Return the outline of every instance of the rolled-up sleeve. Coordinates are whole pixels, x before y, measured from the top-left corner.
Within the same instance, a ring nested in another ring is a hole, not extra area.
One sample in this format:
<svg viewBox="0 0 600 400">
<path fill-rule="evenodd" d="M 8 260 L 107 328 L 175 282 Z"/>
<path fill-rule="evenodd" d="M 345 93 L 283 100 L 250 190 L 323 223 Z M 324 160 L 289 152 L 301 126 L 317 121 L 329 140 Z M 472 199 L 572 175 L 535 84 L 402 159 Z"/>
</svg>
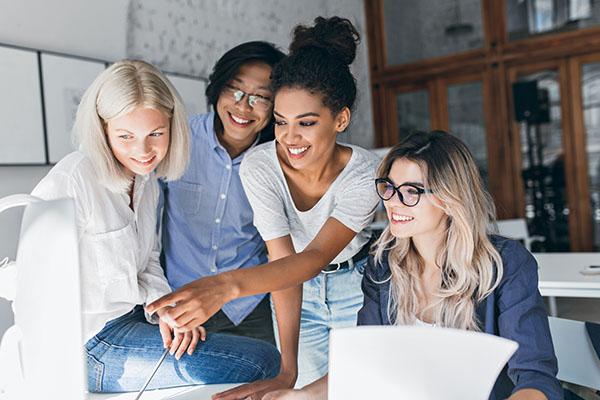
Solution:
<svg viewBox="0 0 600 400">
<path fill-rule="evenodd" d="M 537 263 L 531 254 L 517 242 L 509 241 L 503 250 L 504 274 L 502 281 L 498 289 L 498 327 L 500 336 L 515 341 L 519 344 L 519 348 L 508 363 L 508 375 L 515 385 L 513 392 L 526 388 L 538 389 L 544 393 L 549 400 L 563 399 L 562 390 L 556 376 L 558 368 L 549 328 L 547 315 L 543 301 L 538 289 Z"/>
</svg>

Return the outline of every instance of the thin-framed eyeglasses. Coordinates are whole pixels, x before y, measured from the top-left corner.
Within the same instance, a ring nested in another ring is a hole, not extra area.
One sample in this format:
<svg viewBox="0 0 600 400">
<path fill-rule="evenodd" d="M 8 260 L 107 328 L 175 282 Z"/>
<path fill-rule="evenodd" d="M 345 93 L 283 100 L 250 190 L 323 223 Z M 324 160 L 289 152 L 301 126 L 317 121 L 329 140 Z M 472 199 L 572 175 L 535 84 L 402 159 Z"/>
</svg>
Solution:
<svg viewBox="0 0 600 400">
<path fill-rule="evenodd" d="M 270 108 L 272 104 L 272 100 L 267 97 L 256 94 L 250 94 L 245 92 L 240 89 L 230 85 L 226 85 L 225 88 L 227 92 L 231 95 L 233 100 L 237 103 L 243 99 L 247 96 L 247 100 L 250 107 L 255 108 L 261 108 L 266 109 Z"/>
<path fill-rule="evenodd" d="M 431 189 L 422 188 L 411 183 L 405 183 L 395 187 L 394 184 L 389 178 L 379 178 L 375 180 L 376 190 L 379 197 L 384 201 L 390 200 L 396 192 L 400 201 L 405 205 L 409 207 L 412 207 L 417 205 L 422 194 L 429 193 L 433 193 Z"/>
</svg>

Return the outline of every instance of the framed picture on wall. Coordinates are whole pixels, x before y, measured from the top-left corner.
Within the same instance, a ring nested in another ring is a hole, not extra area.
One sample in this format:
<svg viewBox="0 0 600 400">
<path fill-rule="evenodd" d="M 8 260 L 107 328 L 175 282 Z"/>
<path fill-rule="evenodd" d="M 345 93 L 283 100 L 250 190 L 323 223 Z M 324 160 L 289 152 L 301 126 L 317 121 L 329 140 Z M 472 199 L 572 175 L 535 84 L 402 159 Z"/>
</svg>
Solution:
<svg viewBox="0 0 600 400">
<path fill-rule="evenodd" d="M 0 164 L 8 165 L 17 164 L 46 164 L 44 129 L 39 72 L 38 52 L 5 46 L 0 46 L 0 87 L 2 91 L 0 98 L 0 117 L 3 127 L 0 131 Z"/>
<path fill-rule="evenodd" d="M 166 75 L 169 80 L 176 88 L 182 98 L 189 116 L 192 115 L 208 112 L 207 103 L 205 95 L 206 81 L 198 78 L 189 77 L 185 76 L 166 73 Z"/>
<path fill-rule="evenodd" d="M 103 62 L 66 56 L 42 53 L 41 58 L 41 65 L 44 94 L 44 102 L 48 143 L 49 163 L 56 163 L 67 154 L 75 150 L 71 132 L 77 109 L 85 90 L 92 82 L 106 67 Z"/>
</svg>

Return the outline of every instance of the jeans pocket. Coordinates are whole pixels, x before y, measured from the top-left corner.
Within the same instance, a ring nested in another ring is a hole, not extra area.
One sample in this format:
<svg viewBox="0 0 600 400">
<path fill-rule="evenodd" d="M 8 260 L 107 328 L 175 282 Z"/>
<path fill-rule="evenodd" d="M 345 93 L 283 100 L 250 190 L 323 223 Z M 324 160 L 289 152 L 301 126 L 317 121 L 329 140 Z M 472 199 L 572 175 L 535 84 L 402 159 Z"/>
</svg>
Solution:
<svg viewBox="0 0 600 400">
<path fill-rule="evenodd" d="M 92 355 L 88 351 L 87 356 L 87 368 L 88 390 L 91 392 L 102 392 L 102 385 L 104 374 L 104 364 L 98 360 Z"/>
</svg>

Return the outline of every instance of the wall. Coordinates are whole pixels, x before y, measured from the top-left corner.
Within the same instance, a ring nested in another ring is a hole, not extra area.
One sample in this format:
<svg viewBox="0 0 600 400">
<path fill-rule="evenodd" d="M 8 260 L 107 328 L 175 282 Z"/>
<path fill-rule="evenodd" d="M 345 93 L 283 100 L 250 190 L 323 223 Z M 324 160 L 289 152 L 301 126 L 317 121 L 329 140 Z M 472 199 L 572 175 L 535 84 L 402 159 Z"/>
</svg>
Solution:
<svg viewBox="0 0 600 400">
<path fill-rule="evenodd" d="M 252 40 L 264 40 L 272 42 L 286 52 L 291 38 L 291 30 L 298 23 L 310 24 L 319 15 L 328 16 L 337 15 L 349 18 L 354 23 L 361 34 L 362 40 L 352 69 L 358 83 L 359 95 L 351 127 L 341 140 L 371 148 L 374 142 L 373 136 L 370 89 L 368 70 L 367 42 L 363 0 L 312 0 L 308 2 L 299 2 L 291 0 L 264 0 L 260 2 L 250 2 L 246 0 L 208 0 L 204 1 L 176 0 L 132 0 L 129 13 L 131 22 L 128 32 L 127 52 L 129 56 L 145 59 L 166 70 L 182 73 L 207 77 L 217 59 L 230 48 L 242 42 Z"/>
</svg>

